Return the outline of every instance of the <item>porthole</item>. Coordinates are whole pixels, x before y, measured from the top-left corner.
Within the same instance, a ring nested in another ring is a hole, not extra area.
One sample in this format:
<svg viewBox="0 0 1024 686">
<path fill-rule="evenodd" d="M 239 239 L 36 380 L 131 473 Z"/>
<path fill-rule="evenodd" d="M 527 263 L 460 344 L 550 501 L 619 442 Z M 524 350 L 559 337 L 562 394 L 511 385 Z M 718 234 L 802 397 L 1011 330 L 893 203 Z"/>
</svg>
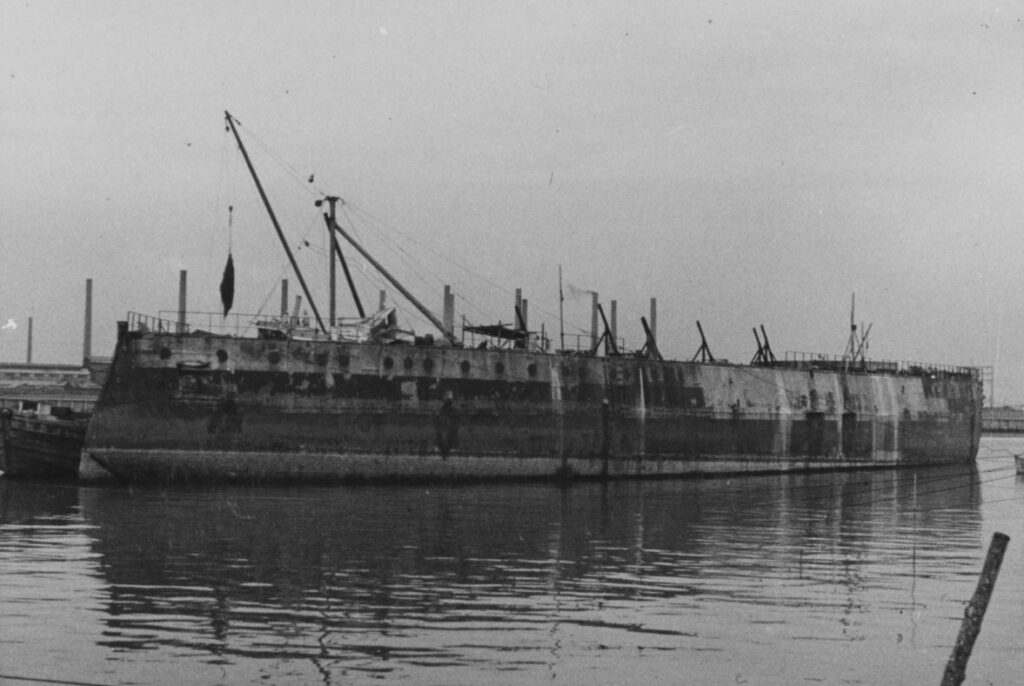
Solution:
<svg viewBox="0 0 1024 686">
<path fill-rule="evenodd" d="M 530 363 L 527 368 L 528 376 L 532 377 L 536 376 L 537 372 L 537 365 L 534 363 Z"/>
<path fill-rule="evenodd" d="M 320 352 L 315 355 L 315 359 L 316 363 L 320 366 L 326 366 L 328 361 L 328 354 L 325 352 Z"/>
<path fill-rule="evenodd" d="M 467 360 L 463 360 L 460 365 L 460 368 L 463 374 L 468 374 L 471 368 L 471 363 Z"/>
<path fill-rule="evenodd" d="M 434 362 L 432 358 L 426 358 L 423 362 L 423 366 L 424 370 L 428 373 L 432 372 L 434 367 Z"/>
<path fill-rule="evenodd" d="M 165 360 L 169 359 L 171 356 L 171 350 L 166 347 L 162 347 L 159 352 L 160 359 Z"/>
<path fill-rule="evenodd" d="M 505 373 L 505 367 L 503 363 L 502 362 L 498 362 L 497 364 L 496 362 L 495 370 L 497 374 L 501 375 Z"/>
<path fill-rule="evenodd" d="M 342 367 L 348 367 L 350 363 L 350 359 L 348 355 L 341 355 L 338 359 L 339 365 Z"/>
<path fill-rule="evenodd" d="M 229 356 L 227 352 L 223 349 L 218 349 L 216 356 L 219 362 L 223 364 L 228 360 Z"/>
<path fill-rule="evenodd" d="M 281 356 L 279 352 L 275 351 L 271 351 L 268 355 L 268 361 L 272 364 L 277 365 L 281 360 Z"/>
<path fill-rule="evenodd" d="M 414 360 L 410 357 L 406 357 L 404 360 L 403 365 L 406 370 L 412 369 L 414 365 Z"/>
<path fill-rule="evenodd" d="M 392 369 L 394 365 L 394 360 L 390 357 L 385 357 L 383 361 L 383 367 L 388 370 Z"/>
</svg>

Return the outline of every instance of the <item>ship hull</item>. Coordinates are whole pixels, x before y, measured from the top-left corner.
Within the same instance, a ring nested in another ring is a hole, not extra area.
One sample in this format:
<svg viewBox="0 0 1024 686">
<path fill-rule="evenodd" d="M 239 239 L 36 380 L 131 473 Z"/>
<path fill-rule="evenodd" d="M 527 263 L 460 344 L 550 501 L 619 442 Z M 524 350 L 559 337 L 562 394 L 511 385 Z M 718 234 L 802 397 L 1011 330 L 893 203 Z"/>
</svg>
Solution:
<svg viewBox="0 0 1024 686">
<path fill-rule="evenodd" d="M 753 366 L 534 353 L 518 350 L 484 350 L 450 347 L 271 340 L 121 331 L 112 370 L 92 417 L 79 471 L 86 480 L 296 482 L 325 483 L 362 480 L 419 480 L 664 477 L 960 463 L 974 461 L 980 438 L 981 383 L 970 370 L 854 371 L 810 365 Z"/>
<path fill-rule="evenodd" d="M 3 431 L 0 437 L 0 468 L 6 478 L 33 477 L 52 479 L 75 479 L 79 470 L 81 452 L 86 432 L 86 421 L 31 417 L 15 414 L 8 414 L 3 417 Z"/>
</svg>

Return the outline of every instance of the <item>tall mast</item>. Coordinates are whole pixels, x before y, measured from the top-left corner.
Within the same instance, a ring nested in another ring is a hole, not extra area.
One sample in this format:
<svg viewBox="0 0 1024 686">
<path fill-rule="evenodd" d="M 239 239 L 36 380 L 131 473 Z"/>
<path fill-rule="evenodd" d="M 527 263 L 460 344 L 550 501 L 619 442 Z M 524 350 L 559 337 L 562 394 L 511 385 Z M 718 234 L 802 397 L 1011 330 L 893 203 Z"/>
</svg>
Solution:
<svg viewBox="0 0 1024 686">
<path fill-rule="evenodd" d="M 855 292 L 851 296 L 850 327 L 850 333 L 846 350 L 844 354 L 844 361 L 848 363 L 853 361 L 856 355 L 857 329 L 855 322 Z"/>
<path fill-rule="evenodd" d="M 321 331 L 328 332 L 315 305 L 304 278 L 298 266 L 268 199 L 235 126 L 233 117 L 225 110 L 225 118 L 234 136 L 266 209 L 284 249 L 294 270 L 308 302 L 313 311 Z"/>
<path fill-rule="evenodd" d="M 452 345 L 459 345 L 459 341 L 451 330 L 447 327 L 427 308 L 419 301 L 358 243 L 334 221 L 333 228 L 343 237 L 370 263 L 406 298 L 433 324 Z"/>
<path fill-rule="evenodd" d="M 562 267 L 559 263 L 558 273 L 559 281 L 559 314 L 560 336 L 560 351 L 565 352 L 564 319 L 564 315 L 563 311 L 564 305 L 564 298 L 562 278 Z"/>
<path fill-rule="evenodd" d="M 336 269 L 333 257 L 336 257 L 341 264 L 351 293 L 360 317 L 366 318 L 365 312 L 351 275 L 347 262 L 342 252 L 333 227 L 336 223 L 336 204 L 341 198 L 334 196 L 328 196 L 324 199 L 329 205 L 329 212 L 324 217 L 330 237 L 333 256 L 331 260 L 330 291 L 332 295 L 331 320 L 333 326 L 335 307 L 335 297 Z M 318 199 L 315 204 L 318 208 L 324 202 Z"/>
<path fill-rule="evenodd" d="M 329 240 L 330 243 L 329 254 L 329 325 L 333 328 L 336 324 L 336 264 L 334 258 L 334 253 L 338 246 L 337 237 L 331 227 L 334 222 L 335 212 L 335 206 L 338 198 L 334 197 L 328 197 L 329 208 L 331 220 L 328 224 Z"/>
</svg>

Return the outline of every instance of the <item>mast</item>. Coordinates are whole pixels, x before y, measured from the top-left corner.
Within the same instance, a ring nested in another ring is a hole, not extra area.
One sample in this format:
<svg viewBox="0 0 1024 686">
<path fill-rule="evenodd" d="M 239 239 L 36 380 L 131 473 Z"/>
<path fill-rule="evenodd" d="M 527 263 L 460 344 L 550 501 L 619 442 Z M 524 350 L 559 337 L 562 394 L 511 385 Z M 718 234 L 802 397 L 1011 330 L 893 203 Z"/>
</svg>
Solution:
<svg viewBox="0 0 1024 686">
<path fill-rule="evenodd" d="M 459 342 L 453 332 L 447 327 L 427 308 L 421 303 L 356 241 L 335 222 L 333 222 L 333 228 L 343 237 L 404 296 L 438 329 L 450 344 L 457 346 Z"/>
<path fill-rule="evenodd" d="M 328 197 L 328 199 L 331 222 L 328 222 L 328 229 L 330 242 L 329 255 L 329 326 L 333 328 L 336 323 L 336 264 L 334 258 L 334 251 L 338 248 L 337 237 L 331 227 L 335 214 L 336 197 Z"/>
<path fill-rule="evenodd" d="M 559 314 L 560 336 L 560 351 L 565 352 L 564 317 L 564 297 L 562 277 L 562 268 L 559 263 L 558 273 L 559 279 Z"/>
<path fill-rule="evenodd" d="M 365 319 L 366 315 L 346 261 L 332 227 L 336 224 L 336 204 L 341 198 L 334 196 L 328 196 L 324 198 L 329 203 L 329 214 L 324 216 L 331 239 L 332 252 L 341 264 L 350 290 L 360 317 Z M 335 318 L 335 296 L 336 268 L 332 256 L 331 263 L 330 287 L 331 297 L 331 321 L 333 326 Z M 319 207 L 323 201 L 318 199 L 315 204 Z"/>
<path fill-rule="evenodd" d="M 848 344 L 843 357 L 849 361 L 852 361 L 855 355 L 857 337 L 856 332 L 857 328 L 855 322 L 855 292 L 851 296 L 850 325 L 850 334 L 848 340 Z"/>
<path fill-rule="evenodd" d="M 327 330 L 316 307 L 301 271 L 298 266 L 268 199 L 235 126 L 233 117 L 225 110 L 225 118 L 236 140 L 243 157 L 278 236 L 294 270 L 308 302 L 313 311 L 321 331 L 327 334 Z"/>
</svg>

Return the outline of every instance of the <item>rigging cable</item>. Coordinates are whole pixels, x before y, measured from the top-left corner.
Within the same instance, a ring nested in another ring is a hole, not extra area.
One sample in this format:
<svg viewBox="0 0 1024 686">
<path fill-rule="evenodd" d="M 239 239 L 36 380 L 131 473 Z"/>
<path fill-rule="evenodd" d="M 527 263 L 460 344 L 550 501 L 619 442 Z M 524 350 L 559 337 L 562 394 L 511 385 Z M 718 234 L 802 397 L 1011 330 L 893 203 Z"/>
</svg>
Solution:
<svg viewBox="0 0 1024 686">
<path fill-rule="evenodd" d="M 309 181 L 304 181 L 301 174 L 292 166 L 279 154 L 257 136 L 250 130 L 242 125 L 238 120 L 232 117 L 236 127 L 245 129 L 248 137 L 253 141 L 281 167 L 305 192 L 314 197 L 326 195 L 313 183 L 313 176 L 308 176 Z M 308 186 L 313 185 L 313 190 Z"/>
<path fill-rule="evenodd" d="M 380 227 L 386 228 L 449 263 L 461 269 L 471 276 L 486 283 L 491 287 L 508 296 L 511 292 L 488 278 L 444 254 L 427 244 L 367 211 L 343 201 L 342 207 L 351 206 L 357 212 Z M 270 157 L 307 193 L 314 197 L 322 197 L 326 194 L 315 184 L 315 175 L 309 175 L 306 179 L 278 153 L 235 118 L 236 127 L 245 129 L 247 136 Z M 402 247 L 400 241 L 394 241 L 390 249 L 405 256 L 403 260 L 407 267 L 422 284 L 427 284 L 432 281 L 422 274 L 423 264 Z M 465 306 L 475 310 L 482 318 L 487 313 L 466 298 L 459 289 L 454 294 Z M 535 310 L 551 316 L 555 316 L 546 309 L 538 306 Z M 582 333 L 586 333 L 586 328 L 573 324 Z M 443 284 L 443 280 L 432 277 L 437 284 Z M 345 213 L 350 225 L 354 225 L 351 218 Z"/>
</svg>

